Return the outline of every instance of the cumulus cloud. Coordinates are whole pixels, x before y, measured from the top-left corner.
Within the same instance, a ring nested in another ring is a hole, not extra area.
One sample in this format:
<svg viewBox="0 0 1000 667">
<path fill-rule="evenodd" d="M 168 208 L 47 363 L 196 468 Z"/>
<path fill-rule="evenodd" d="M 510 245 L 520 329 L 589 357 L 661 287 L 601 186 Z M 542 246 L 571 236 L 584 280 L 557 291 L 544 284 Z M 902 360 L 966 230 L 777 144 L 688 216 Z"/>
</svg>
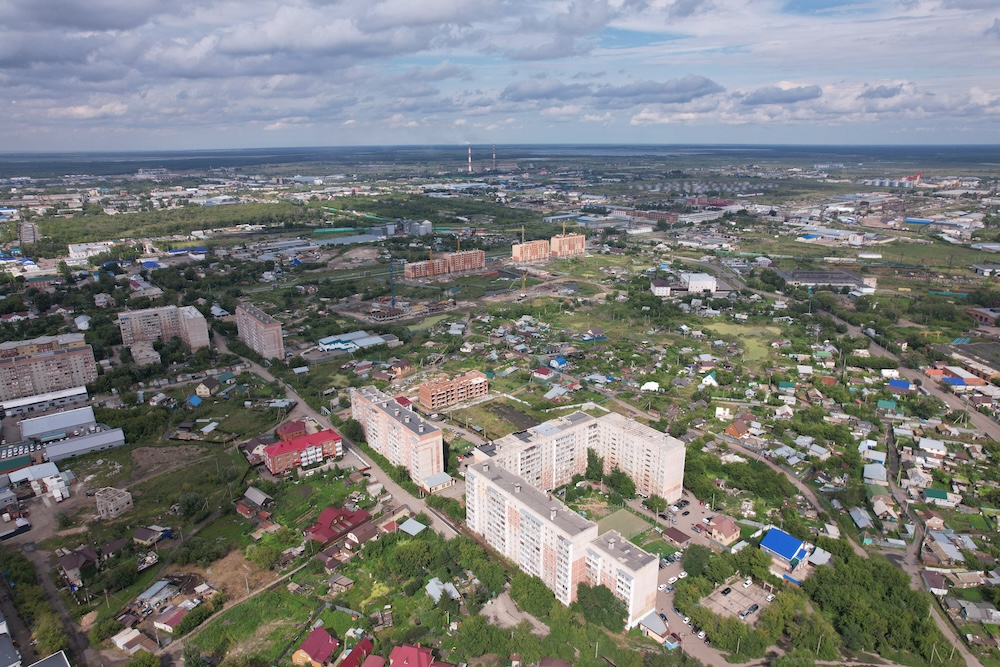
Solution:
<svg viewBox="0 0 1000 667">
<path fill-rule="evenodd" d="M 1000 18 L 996 18 L 992 24 L 984 33 L 985 36 L 1000 40 Z"/>
<path fill-rule="evenodd" d="M 888 99 L 900 95 L 903 90 L 903 84 L 898 84 L 893 86 L 881 85 L 870 87 L 866 87 L 864 91 L 859 94 L 859 98 L 872 99 Z"/>
<path fill-rule="evenodd" d="M 702 76 L 690 75 L 680 78 L 661 82 L 651 81 L 638 81 L 624 85 L 609 85 L 601 87 L 594 91 L 595 97 L 608 97 L 618 99 L 625 99 L 640 103 L 657 102 L 667 104 L 686 103 L 704 96 L 724 92 L 724 88 L 712 80 Z"/>
<path fill-rule="evenodd" d="M 780 105 L 793 104 L 804 101 L 816 99 L 822 96 L 822 89 L 816 85 L 798 86 L 784 88 L 776 86 L 769 86 L 758 89 L 742 97 L 742 103 L 749 106 L 764 105 Z"/>
<path fill-rule="evenodd" d="M 588 140 L 598 122 L 607 141 L 630 140 L 629 126 L 783 124 L 900 127 L 911 120 L 944 133 L 955 127 L 982 128 L 981 140 L 999 142 L 1000 84 L 994 65 L 1000 58 L 1000 21 L 995 0 L 917 0 L 866 4 L 866 16 L 845 12 L 785 12 L 783 2 L 755 3 L 744 0 L 564 0 L 558 3 L 507 0 L 183 0 L 165 4 L 156 0 L 16 0 L 0 4 L 0 84 L 5 92 L 5 126 L 19 128 L 4 135 L 7 149 L 140 148 L 161 140 L 168 147 L 199 147 L 202 140 L 254 145 L 264 128 L 274 144 L 287 137 L 298 145 L 314 136 L 317 143 L 411 142 L 416 135 L 450 137 L 458 127 L 490 133 L 498 140 Z M 96 126 L 121 139 L 121 145 L 71 143 L 81 138 L 97 143 Z M 539 117 L 560 130 L 541 134 Z M 685 137 L 653 133 L 648 140 L 677 140 Z M 775 82 L 774 71 L 782 71 L 789 81 Z M 612 34 L 615 48 L 604 48 Z"/>
</svg>

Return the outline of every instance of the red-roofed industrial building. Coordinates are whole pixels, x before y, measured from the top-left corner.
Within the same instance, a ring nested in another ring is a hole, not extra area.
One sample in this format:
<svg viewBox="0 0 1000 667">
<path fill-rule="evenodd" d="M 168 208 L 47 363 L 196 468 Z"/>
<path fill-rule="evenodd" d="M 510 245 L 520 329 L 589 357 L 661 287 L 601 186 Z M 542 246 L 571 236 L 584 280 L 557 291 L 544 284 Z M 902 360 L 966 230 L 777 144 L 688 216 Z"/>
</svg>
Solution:
<svg viewBox="0 0 1000 667">
<path fill-rule="evenodd" d="M 342 436 L 330 428 L 319 432 L 280 442 L 264 447 L 264 461 L 269 471 L 273 474 L 280 474 L 288 471 L 298 466 L 305 466 L 319 463 L 328 457 L 339 457 L 343 455 Z"/>
<path fill-rule="evenodd" d="M 362 510 L 350 511 L 342 508 L 326 507 L 321 513 L 316 523 L 306 530 L 306 537 L 319 543 L 322 548 L 345 536 L 352 531 L 369 522 L 371 518 L 370 514 Z"/>
<path fill-rule="evenodd" d="M 322 627 L 315 627 L 302 644 L 295 652 L 292 657 L 292 664 L 301 667 L 324 667 L 332 662 L 331 658 L 335 659 L 339 642 L 334 638 Z"/>
</svg>

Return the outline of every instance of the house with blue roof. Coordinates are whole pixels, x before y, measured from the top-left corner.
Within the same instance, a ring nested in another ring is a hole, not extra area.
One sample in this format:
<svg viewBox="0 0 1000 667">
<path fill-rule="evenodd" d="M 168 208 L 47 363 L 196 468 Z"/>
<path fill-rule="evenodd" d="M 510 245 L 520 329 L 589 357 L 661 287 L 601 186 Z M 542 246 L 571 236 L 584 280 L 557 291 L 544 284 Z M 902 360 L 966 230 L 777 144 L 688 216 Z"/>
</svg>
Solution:
<svg viewBox="0 0 1000 667">
<path fill-rule="evenodd" d="M 909 381 L 900 379 L 890 379 L 888 383 L 888 387 L 891 392 L 895 394 L 910 392 L 911 390 L 911 385 Z"/>
<path fill-rule="evenodd" d="M 196 407 L 200 406 L 203 402 L 201 398 L 196 395 L 192 395 L 187 399 L 187 403 L 191 405 L 192 407 Z"/>
<path fill-rule="evenodd" d="M 554 369 L 558 370 L 562 370 L 566 368 L 568 364 L 567 360 L 562 357 L 556 357 L 549 362 L 549 366 Z"/>
<path fill-rule="evenodd" d="M 804 542 L 777 528 L 771 528 L 760 543 L 760 549 L 771 556 L 773 560 L 789 570 L 794 571 L 795 567 L 806 558 L 808 554 Z"/>
</svg>

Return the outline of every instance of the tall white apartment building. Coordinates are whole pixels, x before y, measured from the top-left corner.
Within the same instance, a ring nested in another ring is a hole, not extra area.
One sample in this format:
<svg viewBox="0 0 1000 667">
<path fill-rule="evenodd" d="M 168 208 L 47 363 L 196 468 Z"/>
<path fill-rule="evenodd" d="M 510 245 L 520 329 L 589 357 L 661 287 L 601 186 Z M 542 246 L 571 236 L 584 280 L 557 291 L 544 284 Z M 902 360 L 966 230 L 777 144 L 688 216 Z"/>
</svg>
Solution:
<svg viewBox="0 0 1000 667">
<path fill-rule="evenodd" d="M 576 598 L 578 584 L 604 585 L 625 603 L 628 611 L 627 625 L 630 629 L 644 616 L 654 610 L 658 570 L 657 558 L 625 540 L 614 530 L 598 537 L 598 527 L 512 473 L 489 460 L 468 467 L 466 471 L 466 524 L 505 557 L 513 561 L 524 572 L 538 577 L 550 588 L 561 603 L 569 606 Z"/>
<path fill-rule="evenodd" d="M 604 461 L 604 472 L 608 473 L 617 466 L 635 482 L 637 492 L 643 496 L 658 495 L 672 503 L 681 498 L 685 453 L 684 442 L 616 413 L 594 417 L 578 411 L 569 415 L 546 422 L 522 432 L 511 434 L 495 441 L 493 458 L 502 466 L 541 490 L 548 491 L 569 483 L 574 476 L 586 472 L 587 450 L 592 448 Z"/>
<path fill-rule="evenodd" d="M 405 466 L 414 482 L 428 493 L 455 483 L 444 470 L 443 440 L 441 431 L 414 412 L 374 387 L 369 386 L 351 390 L 351 416 L 363 427 L 367 444 L 393 464 Z"/>
</svg>

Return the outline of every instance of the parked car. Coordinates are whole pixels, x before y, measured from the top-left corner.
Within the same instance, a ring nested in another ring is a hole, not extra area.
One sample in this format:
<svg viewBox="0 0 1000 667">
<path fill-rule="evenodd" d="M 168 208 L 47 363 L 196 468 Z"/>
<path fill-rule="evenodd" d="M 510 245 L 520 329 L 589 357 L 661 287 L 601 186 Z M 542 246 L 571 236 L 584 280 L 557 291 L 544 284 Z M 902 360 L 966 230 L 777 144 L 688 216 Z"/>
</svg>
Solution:
<svg viewBox="0 0 1000 667">
<path fill-rule="evenodd" d="M 686 516 L 690 515 L 690 511 L 688 510 L 684 510 L 686 511 L 682 512 L 682 516 Z"/>
<path fill-rule="evenodd" d="M 667 584 L 660 584 L 657 590 L 661 592 L 665 591 L 667 587 Z"/>
<path fill-rule="evenodd" d="M 743 584 L 743 588 L 745 589 L 749 588 L 752 584 L 752 579 L 748 578 Z"/>
<path fill-rule="evenodd" d="M 683 624 L 688 625 L 690 625 L 690 617 L 685 616 L 682 620 Z"/>
<path fill-rule="evenodd" d="M 668 583 L 670 584 L 673 584 L 677 582 L 678 581 L 678 577 L 674 576 L 672 576 L 668 579 Z"/>
<path fill-rule="evenodd" d="M 727 596 L 728 595 L 732 592 L 732 588 L 731 587 L 727 587 L 721 591 L 721 595 L 723 596 Z"/>
<path fill-rule="evenodd" d="M 700 630 L 697 634 L 698 639 L 705 639 L 706 637 L 706 633 L 704 630 Z"/>
<path fill-rule="evenodd" d="M 658 615 L 664 623 L 669 623 L 667 616 L 663 613 L 661 611 Z"/>
<path fill-rule="evenodd" d="M 686 571 L 681 571 L 678 576 L 679 579 L 682 579 L 687 577 L 688 575 Z"/>
<path fill-rule="evenodd" d="M 766 597 L 766 601 L 769 602 L 773 601 L 775 598 L 775 594 L 770 594 Z"/>
<path fill-rule="evenodd" d="M 746 615 L 749 615 L 754 613 L 759 609 L 759 605 L 755 603 L 754 602 L 747 610 Z"/>
</svg>

